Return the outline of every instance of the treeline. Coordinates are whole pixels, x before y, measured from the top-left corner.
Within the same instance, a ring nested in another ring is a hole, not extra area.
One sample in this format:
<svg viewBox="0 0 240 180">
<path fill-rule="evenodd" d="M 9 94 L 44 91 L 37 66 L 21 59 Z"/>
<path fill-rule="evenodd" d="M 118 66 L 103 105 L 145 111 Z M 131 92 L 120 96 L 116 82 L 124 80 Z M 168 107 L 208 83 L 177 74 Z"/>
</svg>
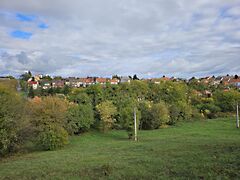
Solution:
<svg viewBox="0 0 240 180">
<path fill-rule="evenodd" d="M 161 127 L 173 125 L 181 121 L 187 121 L 226 116 L 234 114 L 236 103 L 240 101 L 240 94 L 238 90 L 233 90 L 225 91 L 216 89 L 211 96 L 207 95 L 199 95 L 196 90 L 195 85 L 187 84 L 183 82 L 174 82 L 168 81 L 157 84 L 136 80 L 130 83 L 122 83 L 118 85 L 93 85 L 86 88 L 70 89 L 69 88 L 65 96 L 53 93 L 45 94 L 43 96 L 31 98 L 25 98 L 18 93 L 13 86 L 0 85 L 0 154 L 2 155 L 24 149 L 31 144 L 35 149 L 52 150 L 61 147 L 68 143 L 68 137 L 72 135 L 78 135 L 88 131 L 92 128 L 104 132 L 113 129 L 119 129 L 126 130 L 130 140 L 133 136 L 133 112 L 135 107 L 137 110 L 137 120 L 139 129 L 146 130 L 157 129 Z"/>
</svg>

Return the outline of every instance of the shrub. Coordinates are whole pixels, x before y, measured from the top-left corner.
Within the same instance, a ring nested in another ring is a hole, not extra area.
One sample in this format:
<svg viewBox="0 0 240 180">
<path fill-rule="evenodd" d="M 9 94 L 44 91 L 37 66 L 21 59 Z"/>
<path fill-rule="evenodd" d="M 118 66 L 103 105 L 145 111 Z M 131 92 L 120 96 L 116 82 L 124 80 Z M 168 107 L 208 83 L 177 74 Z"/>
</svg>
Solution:
<svg viewBox="0 0 240 180">
<path fill-rule="evenodd" d="M 141 114 L 140 125 L 141 129 L 147 130 L 149 129 L 153 129 L 152 124 L 153 118 L 151 112 L 151 108 L 153 104 L 148 101 L 143 101 L 145 102 L 141 102 L 139 106 L 140 112 L 141 110 Z"/>
<path fill-rule="evenodd" d="M 157 129 L 161 126 L 168 123 L 170 119 L 169 112 L 167 105 L 163 102 L 162 102 L 155 104 L 145 102 L 140 105 L 141 113 L 141 125 L 142 129 Z"/>
<path fill-rule="evenodd" d="M 172 105 L 169 107 L 170 119 L 168 123 L 169 125 L 173 125 L 174 124 L 179 120 L 180 114 L 180 108 L 179 107 L 175 105 Z"/>
<path fill-rule="evenodd" d="M 215 118 L 217 117 L 217 113 L 221 111 L 221 109 L 217 106 L 212 103 L 207 103 L 209 104 L 200 104 L 196 107 L 200 110 L 200 112 L 204 114 L 205 117 L 210 118 L 210 119 Z"/>
<path fill-rule="evenodd" d="M 129 105 L 119 110 L 120 117 L 120 121 L 123 129 L 125 129 L 127 131 L 129 139 L 132 139 L 134 134 L 134 106 L 133 106 L 129 104 Z M 139 127 L 140 111 L 139 112 L 136 108 L 137 129 Z"/>
<path fill-rule="evenodd" d="M 66 144 L 68 135 L 64 127 L 66 127 L 67 122 L 66 121 L 66 115 L 68 107 L 68 105 L 66 101 L 62 99 L 55 97 L 50 96 L 52 97 L 39 98 L 35 98 L 29 101 L 28 109 L 28 113 L 30 121 L 32 125 L 32 126 L 35 130 L 34 134 L 35 134 L 37 139 L 37 143 L 42 149 L 49 150 L 53 150 Z"/>
<path fill-rule="evenodd" d="M 191 120 L 192 116 L 192 109 L 191 105 L 190 105 L 183 101 L 180 101 L 176 103 L 177 108 L 179 108 L 179 116 L 178 120 Z"/>
<path fill-rule="evenodd" d="M 37 144 L 40 149 L 47 150 L 54 150 L 62 147 L 68 143 L 68 134 L 65 129 L 57 125 L 52 125 L 44 127 L 42 131 L 38 134 L 37 140 Z"/>
<path fill-rule="evenodd" d="M 28 114 L 31 121 L 35 126 L 49 125 L 54 124 L 58 124 L 62 126 L 66 123 L 66 114 L 68 107 L 68 103 L 64 100 L 53 96 L 49 96 L 47 97 L 41 98 L 37 98 L 37 97 L 29 101 L 28 108 Z"/>
<path fill-rule="evenodd" d="M 215 104 L 220 107 L 222 112 L 231 112 L 235 111 L 236 107 L 236 103 L 239 102 L 240 102 L 240 94 L 239 92 L 235 90 L 232 90 L 227 92 L 221 91 L 219 91 L 214 94 L 214 96 Z"/>
<path fill-rule="evenodd" d="M 151 109 L 151 112 L 153 120 L 152 125 L 154 129 L 158 129 L 161 126 L 165 124 L 169 121 L 169 111 L 167 105 L 163 102 L 159 102 L 161 103 L 154 104 Z"/>
</svg>

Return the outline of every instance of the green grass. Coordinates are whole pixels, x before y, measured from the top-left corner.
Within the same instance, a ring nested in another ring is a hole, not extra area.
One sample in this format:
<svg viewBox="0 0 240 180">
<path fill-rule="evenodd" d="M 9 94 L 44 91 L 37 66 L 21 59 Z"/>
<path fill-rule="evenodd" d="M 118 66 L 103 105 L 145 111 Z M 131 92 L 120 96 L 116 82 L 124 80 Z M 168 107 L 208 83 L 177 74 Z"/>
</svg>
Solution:
<svg viewBox="0 0 240 180">
<path fill-rule="evenodd" d="M 240 179 L 240 129 L 235 129 L 234 119 L 218 119 L 212 120 L 185 123 L 169 128 L 151 131 L 143 131 L 139 132 L 139 142 L 135 142 L 127 140 L 127 134 L 123 131 L 113 131 L 106 134 L 95 132 L 88 133 L 77 137 L 72 137 L 69 145 L 62 149 L 57 151 L 37 152 L 21 155 L 17 155 L 0 160 L 0 179 Z"/>
</svg>

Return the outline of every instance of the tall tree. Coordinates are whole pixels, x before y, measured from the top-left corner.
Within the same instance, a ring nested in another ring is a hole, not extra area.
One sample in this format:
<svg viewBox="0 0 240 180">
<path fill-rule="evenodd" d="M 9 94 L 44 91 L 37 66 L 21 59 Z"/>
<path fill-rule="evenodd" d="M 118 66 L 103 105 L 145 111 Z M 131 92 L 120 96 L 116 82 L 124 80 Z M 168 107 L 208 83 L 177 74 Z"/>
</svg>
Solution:
<svg viewBox="0 0 240 180">
<path fill-rule="evenodd" d="M 105 132 L 112 128 L 114 123 L 114 117 L 117 111 L 116 107 L 115 107 L 111 101 L 106 101 L 101 103 L 96 107 L 98 112 L 100 116 L 100 130 L 103 132 Z"/>
</svg>

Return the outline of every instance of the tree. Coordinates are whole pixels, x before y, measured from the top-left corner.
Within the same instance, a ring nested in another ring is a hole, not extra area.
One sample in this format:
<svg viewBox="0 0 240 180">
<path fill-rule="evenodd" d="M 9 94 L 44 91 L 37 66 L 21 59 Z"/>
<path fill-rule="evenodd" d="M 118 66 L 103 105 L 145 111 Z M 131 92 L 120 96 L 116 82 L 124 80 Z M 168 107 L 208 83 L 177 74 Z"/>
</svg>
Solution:
<svg viewBox="0 0 240 180">
<path fill-rule="evenodd" d="M 139 79 L 136 74 L 133 76 L 133 80 L 139 80 Z"/>
<path fill-rule="evenodd" d="M 20 74 L 20 79 L 24 81 L 28 81 L 32 76 L 32 73 L 29 71 L 25 73 L 21 75 Z"/>
<path fill-rule="evenodd" d="M 214 98 L 215 104 L 219 107 L 220 107 L 222 112 L 231 112 L 235 111 L 236 103 L 239 102 L 240 102 L 240 93 L 238 91 L 234 90 L 231 90 L 226 92 L 222 91 L 218 91 L 215 93 L 214 94 Z"/>
<path fill-rule="evenodd" d="M 54 148 L 61 147 L 67 143 L 67 135 L 66 137 L 67 131 L 63 128 L 66 127 L 66 115 L 68 107 L 68 103 L 64 100 L 53 96 L 47 96 L 49 97 L 39 98 L 35 98 L 29 101 L 28 108 L 28 116 L 32 125 L 35 129 L 36 140 L 37 144 L 41 148 L 45 150 L 53 150 Z"/>
<path fill-rule="evenodd" d="M 119 80 L 121 79 L 121 77 L 117 75 L 113 75 L 112 78 L 112 79 L 116 79 L 115 78 Z"/>
<path fill-rule="evenodd" d="M 100 129 L 102 132 L 106 132 L 107 131 L 113 127 L 114 119 L 114 115 L 116 114 L 117 110 L 116 108 L 111 101 L 105 101 L 101 103 L 96 107 L 96 108 L 100 116 Z"/>
<path fill-rule="evenodd" d="M 126 130 L 128 134 L 129 139 L 132 139 L 134 134 L 134 108 L 138 107 L 131 101 L 132 102 L 127 103 L 119 109 L 119 119 L 122 129 Z M 139 128 L 139 124 L 140 116 L 141 116 L 140 111 L 137 110 L 136 112 L 137 118 L 137 128 Z"/>
<path fill-rule="evenodd" d="M 51 81 L 52 79 L 52 77 L 48 75 L 44 76 L 41 78 L 44 80 Z"/>
<path fill-rule="evenodd" d="M 48 89 L 48 95 L 53 95 L 54 93 L 54 89 L 52 87 Z"/>
<path fill-rule="evenodd" d="M 168 123 L 170 119 L 169 117 L 169 113 L 167 105 L 163 102 L 160 102 L 156 104 L 153 104 L 149 102 L 143 102 L 145 103 L 141 103 L 140 107 L 141 111 L 141 125 L 143 129 L 158 129 L 159 127 Z"/>
<path fill-rule="evenodd" d="M 153 123 L 153 127 L 157 129 L 158 128 L 163 125 L 167 124 L 167 123 L 169 120 L 169 113 L 167 105 L 163 102 L 159 102 L 161 103 L 154 104 L 151 109 L 152 116 L 154 120 Z"/>
<path fill-rule="evenodd" d="M 149 88 L 148 90 L 148 86 L 147 83 L 143 82 L 139 80 L 134 80 L 136 81 L 132 81 L 130 85 L 129 83 L 129 87 L 131 92 L 131 96 L 136 98 L 137 99 L 144 100 L 148 93 Z"/>
<path fill-rule="evenodd" d="M 64 128 L 60 126 L 53 124 L 52 125 L 48 125 L 43 127 L 42 131 L 38 134 L 37 141 L 37 145 L 40 149 L 47 150 L 54 150 L 62 147 L 68 143 L 68 134 Z"/>
<path fill-rule="evenodd" d="M 28 97 L 33 98 L 34 98 L 35 94 L 34 93 L 33 87 L 31 86 L 30 86 L 28 94 Z"/>
<path fill-rule="evenodd" d="M 62 91 L 64 95 L 68 95 L 71 91 L 70 87 L 68 85 L 64 85 L 64 86 Z"/>
<path fill-rule="evenodd" d="M 90 127 L 94 122 L 94 116 L 93 109 L 91 104 L 74 104 L 68 109 L 67 118 L 67 128 L 66 128 L 70 134 L 77 134 L 88 131 L 90 128 Z"/>
<path fill-rule="evenodd" d="M 19 142 L 19 134 L 18 134 L 22 127 L 23 121 L 23 101 L 19 95 L 13 90 L 8 88 L 1 85 L 0 86 L 0 100 L 1 104 L 0 109 L 0 154 L 2 155 L 12 151 L 16 148 L 16 146 Z"/>
<path fill-rule="evenodd" d="M 103 102 L 104 99 L 102 98 L 104 98 L 103 93 L 103 89 L 101 85 L 97 84 L 98 85 L 93 85 L 89 86 L 86 90 L 86 92 L 91 99 L 92 101 L 92 103 L 94 107 L 102 102 Z"/>
<path fill-rule="evenodd" d="M 80 104 L 86 104 L 84 105 L 89 104 L 91 104 L 91 100 L 89 96 L 84 92 L 78 92 L 74 94 L 70 94 L 69 96 L 69 100 L 75 103 Z"/>
</svg>

